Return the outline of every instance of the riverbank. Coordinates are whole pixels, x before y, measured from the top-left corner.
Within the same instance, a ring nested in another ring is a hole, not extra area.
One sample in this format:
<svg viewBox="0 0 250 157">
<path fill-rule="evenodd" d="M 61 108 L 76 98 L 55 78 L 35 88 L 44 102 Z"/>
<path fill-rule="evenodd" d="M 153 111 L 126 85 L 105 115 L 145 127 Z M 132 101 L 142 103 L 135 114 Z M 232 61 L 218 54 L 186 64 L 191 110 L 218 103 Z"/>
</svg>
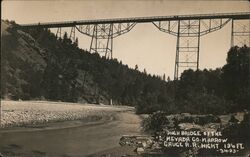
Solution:
<svg viewBox="0 0 250 157">
<path fill-rule="evenodd" d="M 120 112 L 128 110 L 133 110 L 133 107 L 119 106 L 102 105 L 88 104 L 83 104 L 73 103 L 59 102 L 37 101 L 10 101 L 2 100 L 1 103 L 2 108 L 1 117 L 1 128 L 18 127 L 36 125 L 45 124 L 53 122 L 59 122 L 73 120 L 94 121 L 106 119 L 112 119 L 113 112 Z"/>
<path fill-rule="evenodd" d="M 6 157 L 14 156 L 23 157 L 34 157 L 32 156 L 43 157 L 47 156 L 60 157 L 64 156 L 71 157 L 81 157 L 90 156 L 98 157 L 104 154 L 114 156 L 126 154 L 135 155 L 134 148 L 128 147 L 121 147 L 119 144 L 119 139 L 124 135 L 137 135 L 142 134 L 140 125 L 141 121 L 141 117 L 135 114 L 134 108 L 123 106 L 91 105 L 93 104 L 78 104 L 58 102 L 51 102 L 23 101 L 19 102 L 11 101 L 2 101 L 3 111 L 4 115 L 3 115 L 5 124 L 9 124 L 8 119 L 12 120 L 12 125 L 5 125 L 6 127 L 0 129 L 0 152 Z"/>
</svg>

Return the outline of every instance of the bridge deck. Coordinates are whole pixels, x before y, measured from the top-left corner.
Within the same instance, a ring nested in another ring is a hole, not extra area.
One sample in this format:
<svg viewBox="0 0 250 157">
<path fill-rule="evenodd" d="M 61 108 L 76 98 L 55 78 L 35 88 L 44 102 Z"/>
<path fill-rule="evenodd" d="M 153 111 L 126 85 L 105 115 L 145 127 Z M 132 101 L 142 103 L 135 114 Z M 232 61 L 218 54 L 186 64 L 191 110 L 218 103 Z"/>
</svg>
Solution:
<svg viewBox="0 0 250 157">
<path fill-rule="evenodd" d="M 102 19 L 92 20 L 68 21 L 60 22 L 42 23 L 38 23 L 28 24 L 18 25 L 24 28 L 40 27 L 44 28 L 48 28 L 67 27 L 72 27 L 78 25 L 83 25 L 100 24 L 104 24 L 127 23 L 131 22 L 142 23 L 152 22 L 161 21 L 169 21 L 184 20 L 188 20 L 207 19 L 219 19 L 223 18 L 238 19 L 250 19 L 250 12 L 240 12 L 238 13 L 221 13 L 207 14 L 203 14 L 183 15 L 163 16 L 142 17 L 126 18 Z"/>
</svg>

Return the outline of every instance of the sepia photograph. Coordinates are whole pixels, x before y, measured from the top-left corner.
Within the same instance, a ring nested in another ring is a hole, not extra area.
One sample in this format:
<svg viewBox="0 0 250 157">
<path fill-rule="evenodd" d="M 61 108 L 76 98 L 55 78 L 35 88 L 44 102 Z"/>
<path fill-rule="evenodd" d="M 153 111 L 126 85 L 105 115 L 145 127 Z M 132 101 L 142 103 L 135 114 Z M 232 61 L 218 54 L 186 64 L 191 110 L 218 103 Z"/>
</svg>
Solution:
<svg viewBox="0 0 250 157">
<path fill-rule="evenodd" d="M 1 75 L 0 128 L 0 157 L 250 157 L 250 0 L 245 0 L 1 0 Z"/>
</svg>

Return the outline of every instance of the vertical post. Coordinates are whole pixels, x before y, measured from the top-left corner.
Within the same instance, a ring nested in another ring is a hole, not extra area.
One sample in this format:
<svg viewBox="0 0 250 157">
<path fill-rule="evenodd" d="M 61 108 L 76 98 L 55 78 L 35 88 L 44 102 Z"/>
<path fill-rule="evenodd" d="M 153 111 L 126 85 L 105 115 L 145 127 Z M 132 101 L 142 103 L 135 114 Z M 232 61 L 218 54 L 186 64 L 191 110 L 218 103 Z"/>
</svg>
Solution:
<svg viewBox="0 0 250 157">
<path fill-rule="evenodd" d="M 96 24 L 95 35 L 95 53 L 99 52 L 98 51 L 97 49 L 98 47 L 98 36 L 97 38 L 98 34 L 98 24 Z"/>
<path fill-rule="evenodd" d="M 174 80 L 178 80 L 178 75 L 179 61 L 179 49 L 180 35 L 180 20 L 178 20 L 178 25 L 177 40 L 176 51 L 175 66 L 174 76 Z"/>
<path fill-rule="evenodd" d="M 110 52 L 110 56 L 112 52 L 112 48 L 109 49 L 109 45 L 111 45 L 111 42 L 112 38 L 111 40 L 112 30 L 112 24 L 110 24 L 109 29 L 107 40 L 105 51 L 105 58 L 107 58 L 107 54 L 109 56 L 108 52 L 109 54 Z"/>
<path fill-rule="evenodd" d="M 209 32 L 211 32 L 211 19 L 209 19 Z"/>
<path fill-rule="evenodd" d="M 90 54 L 93 49 L 92 46 L 93 48 L 93 41 L 95 37 L 95 35 L 96 25 L 94 25 L 92 37 L 90 47 Z"/>
<path fill-rule="evenodd" d="M 234 19 L 232 19 L 231 33 L 231 47 L 235 46 L 234 45 Z"/>
<path fill-rule="evenodd" d="M 72 27 L 71 30 L 70 34 L 70 38 L 72 41 L 73 43 L 75 40 L 75 27 Z"/>
<path fill-rule="evenodd" d="M 113 59 L 113 24 L 111 24 L 111 59 Z"/>
<path fill-rule="evenodd" d="M 168 31 L 170 31 L 170 29 L 171 21 L 168 21 Z"/>
<path fill-rule="evenodd" d="M 59 29 L 59 38 L 62 38 L 61 30 L 61 26 Z"/>
<path fill-rule="evenodd" d="M 57 30 L 56 36 L 57 38 L 61 38 L 61 28 L 60 26 Z"/>
<path fill-rule="evenodd" d="M 198 27 L 198 43 L 197 47 L 198 45 L 197 54 L 197 71 L 199 68 L 199 58 L 200 44 L 200 20 L 199 18 Z"/>
</svg>

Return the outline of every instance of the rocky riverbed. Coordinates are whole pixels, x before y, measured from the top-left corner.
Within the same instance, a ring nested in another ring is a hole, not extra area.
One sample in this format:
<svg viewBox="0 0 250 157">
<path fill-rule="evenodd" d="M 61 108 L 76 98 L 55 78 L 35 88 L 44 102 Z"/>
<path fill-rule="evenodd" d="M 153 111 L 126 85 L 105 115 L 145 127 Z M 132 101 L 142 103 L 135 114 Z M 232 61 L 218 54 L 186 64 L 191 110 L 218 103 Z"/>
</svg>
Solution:
<svg viewBox="0 0 250 157">
<path fill-rule="evenodd" d="M 97 157 L 104 156 L 117 157 L 125 154 L 136 155 L 133 147 L 121 147 L 119 144 L 119 139 L 124 135 L 138 135 L 142 134 L 140 125 L 141 123 L 141 117 L 135 114 L 134 108 L 123 106 L 95 105 L 89 104 L 78 104 L 55 102 L 19 101 L 21 102 L 11 101 L 2 101 L 3 120 L 4 128 L 0 128 L 0 153 L 5 157 L 15 156 L 24 157 L 31 156 L 44 157 L 51 156 L 55 157 L 70 156 L 82 156 Z M 12 126 L 20 126 L 22 127 L 9 127 Z"/>
<path fill-rule="evenodd" d="M 6 127 L 21 126 L 28 124 L 38 124 L 50 122 L 70 120 L 76 120 L 89 118 L 100 119 L 106 116 L 110 116 L 114 111 L 120 111 L 129 109 L 129 107 L 117 107 L 105 105 L 82 104 L 59 102 L 34 101 L 26 102 L 28 101 L 1 101 L 2 108 L 1 117 L 1 127 L 6 128 Z"/>
</svg>

